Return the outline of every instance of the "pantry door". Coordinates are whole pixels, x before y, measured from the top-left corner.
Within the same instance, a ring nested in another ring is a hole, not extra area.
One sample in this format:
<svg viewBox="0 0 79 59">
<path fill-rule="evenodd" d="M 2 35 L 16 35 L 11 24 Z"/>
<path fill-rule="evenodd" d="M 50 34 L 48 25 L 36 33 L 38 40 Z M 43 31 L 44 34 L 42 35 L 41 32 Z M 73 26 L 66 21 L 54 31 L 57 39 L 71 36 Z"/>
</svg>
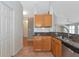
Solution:
<svg viewBox="0 0 79 59">
<path fill-rule="evenodd" d="M 13 48 L 14 50 L 13 46 L 14 44 L 13 37 L 13 10 L 8 6 L 0 2 L 0 56 L 3 57 L 9 57 L 13 55 Z"/>
</svg>

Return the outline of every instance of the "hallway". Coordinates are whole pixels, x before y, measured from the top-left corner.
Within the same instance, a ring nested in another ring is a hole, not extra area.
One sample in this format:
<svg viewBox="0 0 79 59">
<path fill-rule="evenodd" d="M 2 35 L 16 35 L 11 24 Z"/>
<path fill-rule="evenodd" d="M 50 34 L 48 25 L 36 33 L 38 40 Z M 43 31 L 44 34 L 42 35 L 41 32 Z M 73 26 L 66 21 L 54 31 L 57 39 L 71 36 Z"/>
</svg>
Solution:
<svg viewBox="0 0 79 59">
<path fill-rule="evenodd" d="M 24 38 L 23 42 L 24 46 L 22 50 L 21 51 L 17 53 L 15 57 L 53 57 L 52 53 L 50 52 L 33 52 L 32 48 L 32 44 L 31 43 L 33 42 L 28 42 L 27 38 Z"/>
</svg>

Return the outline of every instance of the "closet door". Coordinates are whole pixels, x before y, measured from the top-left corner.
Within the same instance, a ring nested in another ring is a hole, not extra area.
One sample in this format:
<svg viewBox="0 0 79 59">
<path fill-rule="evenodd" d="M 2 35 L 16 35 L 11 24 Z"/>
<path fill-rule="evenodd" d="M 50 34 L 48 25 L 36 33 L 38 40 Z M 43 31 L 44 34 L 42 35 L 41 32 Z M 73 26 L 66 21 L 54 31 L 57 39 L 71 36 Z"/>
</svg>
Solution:
<svg viewBox="0 0 79 59">
<path fill-rule="evenodd" d="M 13 40 L 13 36 L 12 38 L 13 33 L 12 30 L 13 28 L 11 16 L 13 15 L 9 14 L 12 12 L 10 8 L 6 5 L 5 6 L 2 2 L 0 6 L 1 6 L 1 8 L 0 13 L 1 11 L 0 16 L 0 23 L 1 21 L 0 26 L 0 48 L 1 46 L 0 51 L 1 49 L 0 53 L 1 52 L 0 56 L 7 57 L 12 56 L 12 50 L 13 52 L 12 48 L 13 50 L 12 46 L 13 48 L 13 42 L 12 44 Z"/>
<path fill-rule="evenodd" d="M 7 25 L 6 32 L 7 38 L 6 36 L 7 40 L 6 38 L 6 45 L 5 43 L 6 47 L 5 45 L 6 49 L 6 53 L 5 51 L 6 56 L 10 56 L 10 11 L 9 7 L 6 6 L 6 19 Z M 7 14 L 8 14 L 8 15 L 7 16 Z M 7 55 L 7 53 L 8 53 L 8 54 Z"/>
<path fill-rule="evenodd" d="M 6 9 L 4 5 L 2 3 L 1 5 L 1 56 L 5 56 L 5 46 L 6 42 L 5 44 L 6 34 L 6 22 L 5 11 Z"/>
<path fill-rule="evenodd" d="M 14 39 L 13 36 L 14 38 L 13 29 L 14 29 L 13 26 L 13 21 L 14 23 L 13 18 L 13 9 L 10 8 L 9 10 L 10 12 L 10 56 L 13 56 L 14 50 Z"/>
<path fill-rule="evenodd" d="M 1 2 L 0 4 L 0 28 L 1 28 Z M 0 58 L 1 56 L 1 34 L 0 35 Z M 1 33 L 1 29 L 0 29 L 0 33 Z"/>
<path fill-rule="evenodd" d="M 1 40 L 0 40 L 0 57 L 1 57 Z M 1 39 L 1 38 L 0 38 Z"/>
<path fill-rule="evenodd" d="M 9 39 L 10 41 L 9 34 L 9 30 L 10 32 L 9 27 L 10 26 L 9 22 L 10 24 L 9 19 L 9 8 L 3 4 L 2 7 L 2 11 L 1 9 L 2 15 L 1 13 L 2 19 L 1 17 L 2 23 L 1 25 L 2 29 L 1 27 L 2 37 L 2 56 L 5 56 L 3 57 L 11 55 L 9 54 L 10 52 L 10 48 L 9 50 L 10 46 L 9 47 L 10 44 Z"/>
</svg>

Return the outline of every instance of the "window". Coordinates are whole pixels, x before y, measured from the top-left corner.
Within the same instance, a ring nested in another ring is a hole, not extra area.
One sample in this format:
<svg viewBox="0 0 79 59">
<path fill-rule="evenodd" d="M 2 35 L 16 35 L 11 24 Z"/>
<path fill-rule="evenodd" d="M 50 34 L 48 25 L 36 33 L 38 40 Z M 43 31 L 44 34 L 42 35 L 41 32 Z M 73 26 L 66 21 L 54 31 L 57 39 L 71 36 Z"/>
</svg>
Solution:
<svg viewBox="0 0 79 59">
<path fill-rule="evenodd" d="M 68 33 L 69 27 L 70 26 L 66 26 L 63 28 L 65 33 Z M 67 29 L 68 29 L 68 30 L 67 31 Z"/>
<path fill-rule="evenodd" d="M 69 25 L 69 33 L 75 34 L 73 33 L 75 33 L 75 26 L 73 25 Z"/>
<path fill-rule="evenodd" d="M 78 35 L 79 33 L 79 24 L 78 26 Z"/>
<path fill-rule="evenodd" d="M 79 23 L 74 23 L 76 24 L 70 24 L 64 25 L 68 28 L 69 32 L 69 33 L 74 34 L 79 34 Z M 63 28 L 64 32 L 67 32 L 68 33 L 66 29 Z"/>
</svg>

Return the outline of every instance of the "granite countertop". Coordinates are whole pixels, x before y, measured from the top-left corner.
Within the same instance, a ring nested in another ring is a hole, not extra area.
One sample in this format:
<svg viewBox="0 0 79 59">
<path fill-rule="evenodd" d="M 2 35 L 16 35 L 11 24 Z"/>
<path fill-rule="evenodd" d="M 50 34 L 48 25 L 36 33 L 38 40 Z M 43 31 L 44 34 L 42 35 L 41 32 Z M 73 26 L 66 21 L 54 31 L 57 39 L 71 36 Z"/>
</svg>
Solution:
<svg viewBox="0 0 79 59">
<path fill-rule="evenodd" d="M 63 44 L 72 50 L 77 53 L 79 53 L 79 43 L 75 42 L 70 39 L 67 38 L 63 39 L 59 37 L 56 38 L 60 39 L 63 43 Z"/>
<path fill-rule="evenodd" d="M 33 36 L 52 36 L 52 33 L 50 32 L 37 32 L 36 34 L 35 32 Z"/>
<path fill-rule="evenodd" d="M 69 44 L 79 49 L 79 43 L 75 42 L 70 39 L 66 38 L 64 39 L 60 38 L 58 38 L 64 42 Z"/>
</svg>

